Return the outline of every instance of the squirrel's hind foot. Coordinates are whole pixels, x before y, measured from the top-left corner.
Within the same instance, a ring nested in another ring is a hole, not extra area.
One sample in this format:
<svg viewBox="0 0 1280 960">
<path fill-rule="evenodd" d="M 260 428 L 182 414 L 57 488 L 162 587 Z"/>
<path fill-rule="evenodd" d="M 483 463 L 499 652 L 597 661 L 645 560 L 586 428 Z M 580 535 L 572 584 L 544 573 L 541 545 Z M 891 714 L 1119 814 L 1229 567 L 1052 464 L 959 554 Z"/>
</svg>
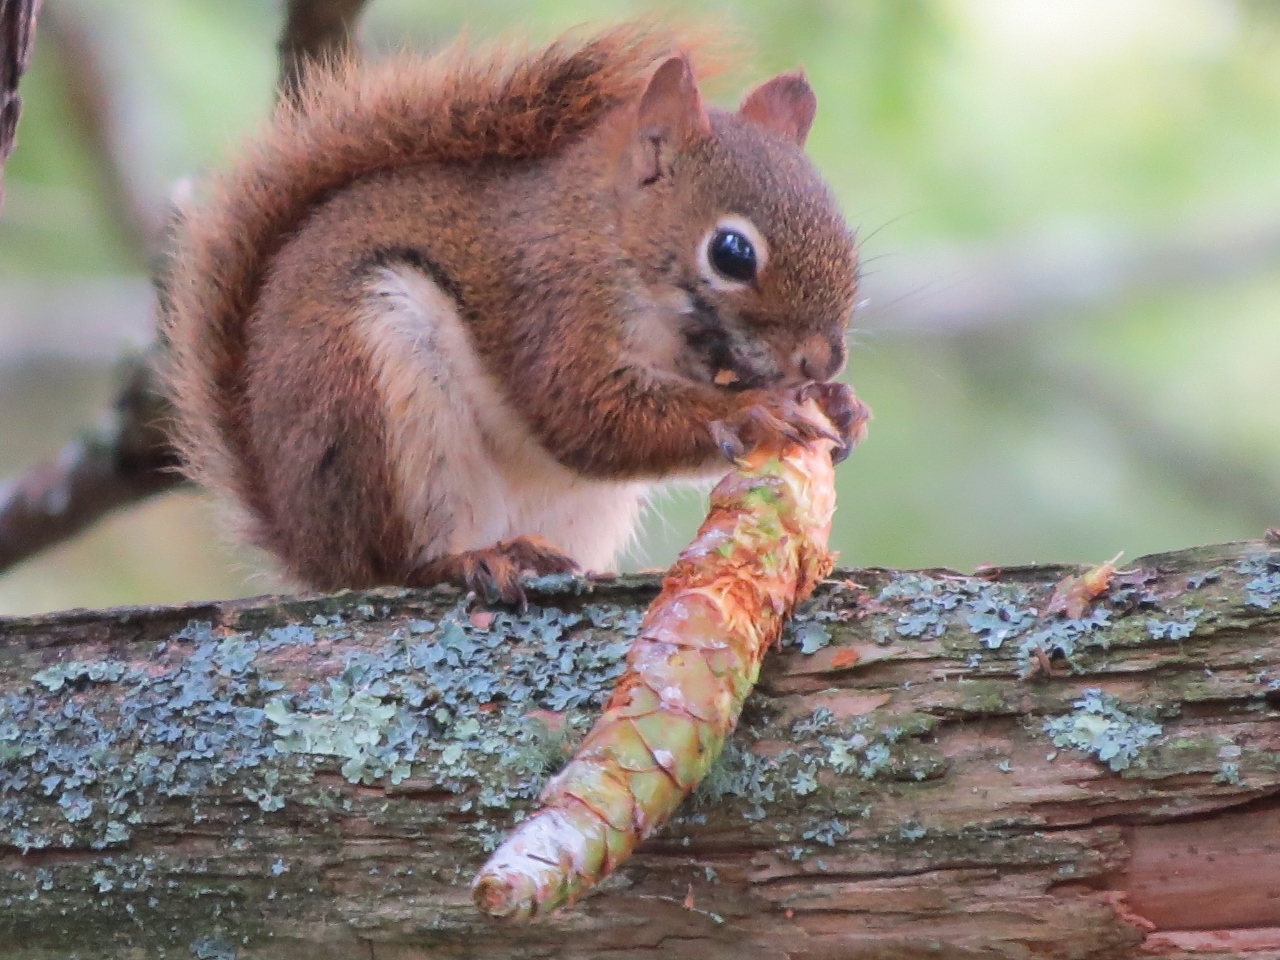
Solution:
<svg viewBox="0 0 1280 960">
<path fill-rule="evenodd" d="M 522 578 L 582 572 L 577 562 L 563 553 L 542 537 L 530 535 L 496 543 L 490 547 L 440 557 L 429 564 L 414 579 L 423 586 L 444 582 L 458 583 L 488 599 L 518 605 L 523 611 L 528 605 L 522 582 Z"/>
</svg>

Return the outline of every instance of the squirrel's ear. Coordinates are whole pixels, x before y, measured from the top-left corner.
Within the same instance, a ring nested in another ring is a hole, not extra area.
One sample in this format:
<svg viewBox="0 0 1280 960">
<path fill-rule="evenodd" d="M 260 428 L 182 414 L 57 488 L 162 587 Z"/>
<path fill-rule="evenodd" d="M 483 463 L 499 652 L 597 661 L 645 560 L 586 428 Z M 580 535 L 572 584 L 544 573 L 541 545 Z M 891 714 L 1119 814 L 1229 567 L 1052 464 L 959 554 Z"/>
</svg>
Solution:
<svg viewBox="0 0 1280 960">
<path fill-rule="evenodd" d="M 636 133 L 637 160 L 641 182 L 652 182 L 661 176 L 665 152 L 687 140 L 710 132 L 710 121 L 702 102 L 690 62 L 686 56 L 680 55 L 668 59 L 660 65 L 651 78 L 638 106 Z"/>
<path fill-rule="evenodd" d="M 817 99 L 802 70 L 779 74 L 757 87 L 743 99 L 738 112 L 743 118 L 795 142 L 798 146 L 803 146 L 816 115 Z"/>
</svg>

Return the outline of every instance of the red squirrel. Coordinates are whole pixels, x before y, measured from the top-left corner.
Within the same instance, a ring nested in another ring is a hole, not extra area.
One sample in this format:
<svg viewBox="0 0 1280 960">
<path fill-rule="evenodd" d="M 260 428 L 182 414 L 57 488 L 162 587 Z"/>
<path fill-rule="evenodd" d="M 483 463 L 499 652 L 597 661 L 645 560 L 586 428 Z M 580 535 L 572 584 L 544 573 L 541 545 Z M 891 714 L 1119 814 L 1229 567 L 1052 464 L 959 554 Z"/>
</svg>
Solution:
<svg viewBox="0 0 1280 960">
<path fill-rule="evenodd" d="M 669 478 L 711 478 L 756 444 L 830 436 L 846 451 L 866 414 L 849 388 L 829 381 L 843 366 L 857 280 L 856 242 L 827 186 L 802 152 L 817 102 L 802 72 L 781 74 L 749 92 L 735 112 L 705 106 L 697 85 L 699 49 L 656 27 L 628 26 L 525 54 L 449 49 L 428 59 L 402 54 L 370 67 L 344 63 L 310 73 L 297 104 L 282 104 L 264 132 L 183 217 L 166 286 L 167 392 L 177 410 L 176 439 L 188 475 L 239 507 L 246 535 L 302 584 L 319 589 L 459 581 L 509 600 L 521 598 L 522 575 L 608 569 L 632 536 L 647 490 Z M 804 411 L 814 398 L 830 423 Z"/>
</svg>

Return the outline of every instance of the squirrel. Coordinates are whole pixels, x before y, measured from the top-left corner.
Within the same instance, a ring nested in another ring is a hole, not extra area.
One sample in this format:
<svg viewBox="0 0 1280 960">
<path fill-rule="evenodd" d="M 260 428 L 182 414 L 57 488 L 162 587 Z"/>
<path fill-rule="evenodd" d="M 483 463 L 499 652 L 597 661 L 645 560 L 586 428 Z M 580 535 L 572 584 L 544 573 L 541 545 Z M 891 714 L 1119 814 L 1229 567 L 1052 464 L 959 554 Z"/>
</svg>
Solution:
<svg viewBox="0 0 1280 960">
<path fill-rule="evenodd" d="M 837 459 L 857 437 L 867 413 L 848 387 L 830 381 L 843 366 L 859 270 L 855 238 L 803 147 L 815 114 L 816 98 L 802 72 L 782 73 L 749 92 L 735 112 L 706 106 L 699 91 L 701 47 L 653 25 L 628 25 L 585 38 L 566 37 L 539 51 L 476 54 L 456 45 L 428 58 L 401 53 L 369 67 L 345 62 L 311 71 L 296 103 L 281 102 L 266 129 L 182 217 L 165 286 L 166 391 L 176 410 L 175 441 L 188 476 L 238 507 L 245 535 L 303 585 L 320 590 L 457 581 L 505 600 L 523 600 L 523 575 L 607 570 L 632 536 L 647 492 L 662 481 L 723 475 L 732 459 L 764 443 L 831 438 Z M 814 399 L 828 420 L 806 411 Z"/>
</svg>

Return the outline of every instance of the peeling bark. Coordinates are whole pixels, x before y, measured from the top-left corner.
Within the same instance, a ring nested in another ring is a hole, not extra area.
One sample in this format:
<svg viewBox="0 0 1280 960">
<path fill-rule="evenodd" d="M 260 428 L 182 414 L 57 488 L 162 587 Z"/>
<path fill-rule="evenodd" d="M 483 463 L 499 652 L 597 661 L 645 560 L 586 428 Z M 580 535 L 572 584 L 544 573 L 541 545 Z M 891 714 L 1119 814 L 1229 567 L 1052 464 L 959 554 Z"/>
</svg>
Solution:
<svg viewBox="0 0 1280 960">
<path fill-rule="evenodd" d="M 532 926 L 490 922 L 473 911 L 467 883 L 487 851 L 516 821 L 602 703 L 656 580 L 541 582 L 528 615 L 478 610 L 449 588 L 59 614 L 0 623 L 0 958 L 183 956 L 261 958 L 433 957 L 1070 958 L 1275 956 L 1280 937 L 1280 549 L 1260 542 L 1203 548 L 1139 560 L 1078 620 L 1041 615 L 1066 567 L 1008 568 L 969 578 L 945 572 L 841 571 L 823 586 L 766 667 L 724 761 L 675 821 L 582 904 Z"/>
</svg>

